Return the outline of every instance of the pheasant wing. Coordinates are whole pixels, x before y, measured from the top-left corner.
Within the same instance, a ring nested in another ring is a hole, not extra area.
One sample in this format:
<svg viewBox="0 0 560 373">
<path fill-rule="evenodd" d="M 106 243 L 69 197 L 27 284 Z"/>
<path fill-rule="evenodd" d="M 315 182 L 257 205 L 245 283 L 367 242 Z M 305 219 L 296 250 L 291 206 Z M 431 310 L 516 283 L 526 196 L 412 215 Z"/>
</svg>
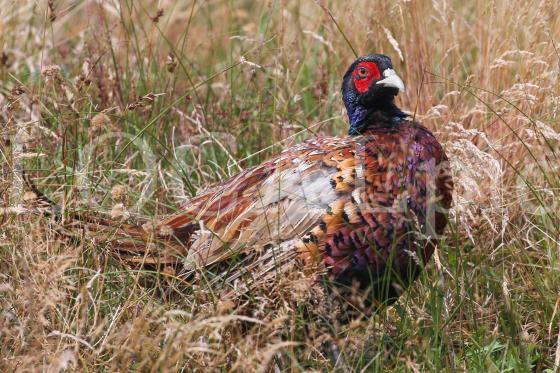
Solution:
<svg viewBox="0 0 560 373">
<path fill-rule="evenodd" d="M 347 163 L 353 162 L 355 142 L 348 138 L 325 137 L 307 141 L 286 150 L 271 160 L 251 169 L 246 170 L 224 183 L 201 195 L 194 198 L 183 206 L 181 212 L 163 221 L 162 225 L 171 229 L 175 236 L 181 240 L 187 250 L 186 269 L 193 269 L 198 266 L 204 267 L 227 259 L 239 254 L 243 254 L 272 245 L 277 246 L 302 239 L 315 227 L 319 225 L 331 205 L 344 194 L 349 194 L 352 188 L 334 185 L 332 176 L 341 172 Z"/>
</svg>

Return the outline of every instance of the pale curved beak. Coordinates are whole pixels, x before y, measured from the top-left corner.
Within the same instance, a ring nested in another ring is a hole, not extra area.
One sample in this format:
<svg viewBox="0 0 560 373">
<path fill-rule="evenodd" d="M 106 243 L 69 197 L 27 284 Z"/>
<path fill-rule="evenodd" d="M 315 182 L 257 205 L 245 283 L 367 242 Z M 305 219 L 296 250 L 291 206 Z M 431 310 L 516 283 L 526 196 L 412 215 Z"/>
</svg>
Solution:
<svg viewBox="0 0 560 373">
<path fill-rule="evenodd" d="M 405 87 L 403 82 L 393 69 L 387 69 L 383 71 L 383 75 L 385 78 L 377 82 L 376 83 L 376 84 L 380 84 L 384 86 L 384 87 L 388 87 L 397 88 L 400 92 L 405 92 Z"/>
</svg>

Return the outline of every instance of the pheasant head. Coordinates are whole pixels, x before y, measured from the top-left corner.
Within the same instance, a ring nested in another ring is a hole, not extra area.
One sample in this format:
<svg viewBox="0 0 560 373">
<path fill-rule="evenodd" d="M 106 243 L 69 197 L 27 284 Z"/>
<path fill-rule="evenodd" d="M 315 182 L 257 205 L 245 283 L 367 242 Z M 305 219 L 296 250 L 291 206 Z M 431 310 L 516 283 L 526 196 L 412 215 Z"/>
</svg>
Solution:
<svg viewBox="0 0 560 373">
<path fill-rule="evenodd" d="M 361 135 L 373 127 L 397 125 L 406 115 L 394 104 L 394 99 L 397 94 L 405 89 L 402 80 L 393 69 L 391 58 L 381 54 L 373 54 L 360 57 L 351 64 L 344 76 L 342 86 L 342 93 L 350 123 L 349 135 Z"/>
</svg>

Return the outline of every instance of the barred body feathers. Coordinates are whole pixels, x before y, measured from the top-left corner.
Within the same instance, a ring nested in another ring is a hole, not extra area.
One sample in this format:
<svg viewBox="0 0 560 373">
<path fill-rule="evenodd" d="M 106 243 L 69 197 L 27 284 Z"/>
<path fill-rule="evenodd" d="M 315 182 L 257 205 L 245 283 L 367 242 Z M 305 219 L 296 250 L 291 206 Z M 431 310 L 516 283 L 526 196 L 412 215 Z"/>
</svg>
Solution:
<svg viewBox="0 0 560 373">
<path fill-rule="evenodd" d="M 366 305 L 393 301 L 413 281 L 432 254 L 439 235 L 443 234 L 452 200 L 452 182 L 446 156 L 441 146 L 429 130 L 408 118 L 394 103 L 394 97 L 405 87 L 392 68 L 391 59 L 382 55 L 369 55 L 358 59 L 349 68 L 343 79 L 342 92 L 350 123 L 349 136 L 313 138 L 287 149 L 267 162 L 246 170 L 190 200 L 182 206 L 179 212 L 162 220 L 149 230 L 138 227 L 120 225 L 112 230 L 110 222 L 98 219 L 96 231 L 111 232 L 114 253 L 126 262 L 170 269 L 189 281 L 198 268 L 215 268 L 216 275 L 209 284 L 225 281 L 232 284 L 241 278 L 248 278 L 241 287 L 232 285 L 236 292 L 246 291 L 259 282 L 271 280 L 287 272 L 297 270 L 316 281 L 326 280 L 335 294 L 347 301 L 357 291 L 364 295 Z M 147 242 L 154 239 L 160 243 L 161 249 L 147 251 Z M 238 265 L 220 273 L 221 265 L 235 259 Z M 89 225 L 95 225 L 95 219 L 89 219 Z"/>
</svg>

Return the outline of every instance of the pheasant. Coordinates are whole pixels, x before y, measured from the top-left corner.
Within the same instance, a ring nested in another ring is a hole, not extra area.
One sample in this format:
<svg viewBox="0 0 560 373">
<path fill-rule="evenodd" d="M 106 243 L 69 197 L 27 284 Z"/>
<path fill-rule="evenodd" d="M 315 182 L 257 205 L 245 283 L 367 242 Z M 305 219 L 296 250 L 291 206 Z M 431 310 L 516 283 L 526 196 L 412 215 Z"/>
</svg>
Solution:
<svg viewBox="0 0 560 373">
<path fill-rule="evenodd" d="M 433 253 L 435 246 L 447 223 L 447 210 L 451 207 L 453 186 L 444 150 L 430 131 L 410 118 L 397 107 L 394 100 L 399 91 L 404 91 L 404 84 L 394 70 L 390 58 L 379 53 L 361 57 L 352 63 L 343 77 L 342 94 L 349 121 L 348 137 L 316 137 L 289 148 L 264 163 L 246 170 L 187 201 L 178 212 L 158 222 L 151 231 L 138 226 L 122 225 L 116 230 L 114 223 L 96 219 L 96 229 L 104 231 L 113 226 L 113 249 L 124 262 L 170 269 L 183 278 L 190 278 L 199 269 L 213 269 L 217 276 L 212 280 L 232 284 L 241 279 L 246 289 L 250 289 L 253 282 L 270 280 L 296 268 L 317 281 L 326 280 L 339 296 L 349 296 L 351 289 L 362 294 L 368 304 L 394 301 L 412 282 Z M 163 245 L 159 250 L 148 250 L 148 241 L 156 241 Z M 237 264 L 234 271 L 230 269 L 232 260 Z"/>
</svg>

